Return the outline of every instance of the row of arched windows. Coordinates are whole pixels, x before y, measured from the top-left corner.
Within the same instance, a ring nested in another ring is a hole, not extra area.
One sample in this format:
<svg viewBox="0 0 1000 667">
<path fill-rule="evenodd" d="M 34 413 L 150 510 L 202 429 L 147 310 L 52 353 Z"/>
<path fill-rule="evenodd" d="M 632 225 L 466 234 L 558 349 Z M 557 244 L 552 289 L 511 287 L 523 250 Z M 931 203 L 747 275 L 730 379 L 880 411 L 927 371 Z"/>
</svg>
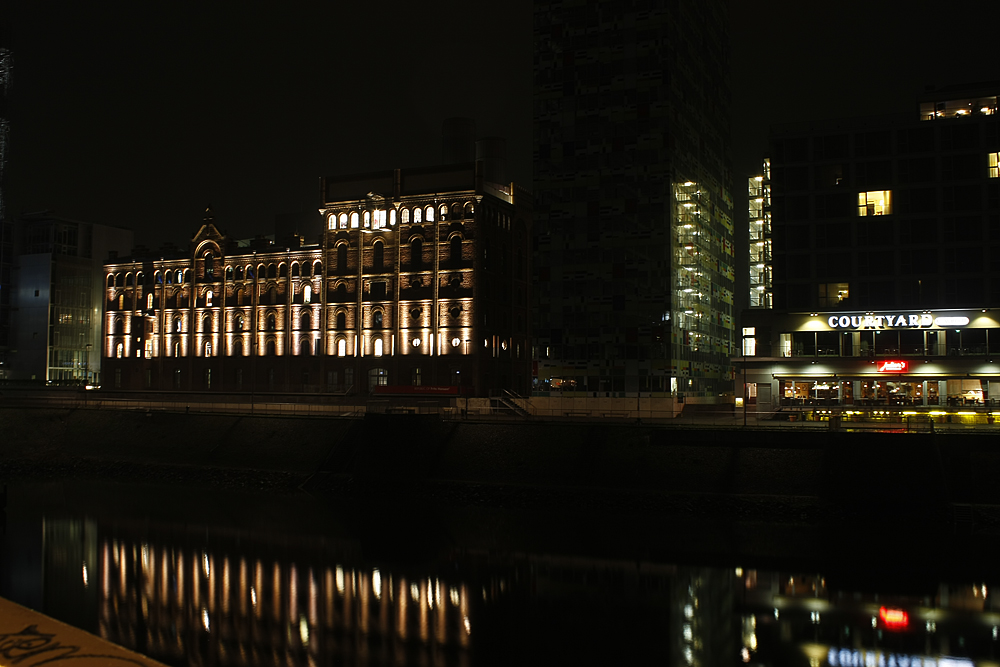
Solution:
<svg viewBox="0 0 1000 667">
<path fill-rule="evenodd" d="M 414 207 L 391 208 L 387 211 L 382 209 L 333 213 L 328 216 L 328 230 L 342 230 L 364 228 L 378 229 L 396 225 L 398 212 L 400 224 L 417 224 L 452 219 L 473 218 L 475 210 L 473 202 L 468 202 L 463 205 L 459 203 L 434 205 Z"/>
<path fill-rule="evenodd" d="M 277 264 L 271 263 L 254 266 L 249 264 L 242 266 L 227 266 L 225 271 L 226 281 L 262 278 L 286 278 L 288 273 L 288 265 L 283 262 Z M 172 269 L 164 271 L 155 271 L 153 279 L 154 283 L 160 285 L 186 284 L 191 282 L 191 269 Z M 109 288 L 148 284 L 142 271 L 135 274 L 131 272 L 108 273 L 106 284 Z M 292 262 L 291 267 L 291 277 L 322 276 L 323 264 L 320 259 L 313 262 Z M 211 278 L 215 272 L 206 264 L 206 277 Z"/>
</svg>

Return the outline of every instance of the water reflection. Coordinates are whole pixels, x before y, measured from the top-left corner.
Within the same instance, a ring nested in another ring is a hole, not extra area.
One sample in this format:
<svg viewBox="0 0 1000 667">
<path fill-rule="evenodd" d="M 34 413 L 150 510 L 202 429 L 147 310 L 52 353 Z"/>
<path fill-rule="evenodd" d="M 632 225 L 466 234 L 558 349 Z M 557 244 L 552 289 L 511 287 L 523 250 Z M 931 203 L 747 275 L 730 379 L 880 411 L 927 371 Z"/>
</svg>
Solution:
<svg viewBox="0 0 1000 667">
<path fill-rule="evenodd" d="M 350 535 L 238 530 L 217 524 L 110 516 L 99 519 L 77 515 L 68 506 L 4 537 L 4 581 L 18 565 L 11 553 L 21 554 L 32 533 L 39 536 L 39 596 L 24 599 L 42 601 L 42 611 L 169 664 L 264 665 L 382 665 L 625 664 L 639 661 L 683 667 L 745 664 L 803 666 L 947 667 L 996 665 L 999 618 L 993 585 L 983 580 L 948 583 L 916 579 L 882 585 L 850 568 L 823 572 L 695 565 L 580 554 L 487 549 L 463 546 L 461 536 L 420 557 L 389 557 Z M 16 599 L 18 591 L 7 587 L 3 593 Z"/>
<path fill-rule="evenodd" d="M 472 627 L 467 583 L 438 576 L 415 577 L 404 572 L 337 563 L 324 563 L 322 557 L 302 562 L 283 556 L 263 556 L 249 543 L 218 548 L 156 540 L 142 541 L 120 534 L 101 536 L 99 549 L 100 587 L 98 632 L 102 637 L 175 664 L 327 665 L 346 660 L 358 664 L 392 664 L 469 665 L 468 650 Z"/>
<path fill-rule="evenodd" d="M 745 573 L 736 571 L 743 588 L 740 607 L 742 634 L 741 656 L 743 661 L 763 664 L 843 667 L 875 665 L 879 667 L 953 667 L 996 664 L 998 624 L 1000 620 L 989 586 L 984 581 L 959 584 L 940 583 L 931 590 L 920 590 L 917 586 L 905 593 L 865 592 L 831 585 L 822 574 L 796 574 L 750 570 Z"/>
</svg>

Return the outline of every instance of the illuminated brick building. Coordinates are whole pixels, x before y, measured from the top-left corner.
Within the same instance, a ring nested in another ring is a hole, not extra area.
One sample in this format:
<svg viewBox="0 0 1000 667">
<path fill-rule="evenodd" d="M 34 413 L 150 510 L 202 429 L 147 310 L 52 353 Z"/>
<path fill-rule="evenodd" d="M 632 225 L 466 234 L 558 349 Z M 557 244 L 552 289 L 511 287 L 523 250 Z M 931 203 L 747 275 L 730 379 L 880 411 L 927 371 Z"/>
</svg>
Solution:
<svg viewBox="0 0 1000 667">
<path fill-rule="evenodd" d="M 320 211 L 327 226 L 318 245 L 231 242 L 208 219 L 192 238 L 188 251 L 181 257 L 137 258 L 106 265 L 105 355 L 107 366 L 103 381 L 106 388 L 244 392 L 413 393 L 483 395 L 494 389 L 526 392 L 530 375 L 528 348 L 528 266 L 531 220 L 529 196 L 515 186 L 484 181 L 481 164 L 392 171 L 322 180 Z"/>
</svg>

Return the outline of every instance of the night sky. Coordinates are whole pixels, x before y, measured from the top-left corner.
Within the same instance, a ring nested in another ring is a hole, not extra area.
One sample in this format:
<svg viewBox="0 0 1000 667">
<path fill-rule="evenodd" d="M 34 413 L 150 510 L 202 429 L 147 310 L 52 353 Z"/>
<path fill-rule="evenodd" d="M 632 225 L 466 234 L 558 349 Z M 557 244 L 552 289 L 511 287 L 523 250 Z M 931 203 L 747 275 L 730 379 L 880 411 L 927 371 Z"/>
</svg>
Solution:
<svg viewBox="0 0 1000 667">
<path fill-rule="evenodd" d="M 218 225 L 236 238 L 274 232 L 274 215 L 316 208 L 319 176 L 439 164 L 441 120 L 453 116 L 474 116 L 481 136 L 506 136 L 510 178 L 531 186 L 532 1 L 403 3 L 361 2 L 298 3 L 268 10 L 258 3 L 58 3 L 18 0 L 6 5 L 5 24 L 14 55 L 14 80 L 10 99 L 11 141 L 6 184 L 9 214 L 49 209 L 59 216 L 134 228 L 137 242 L 156 247 L 165 241 L 184 243 L 199 225 L 206 205 L 212 205 Z M 913 111 L 915 98 L 927 85 L 998 79 L 993 2 L 963 2 L 961 14 L 940 3 L 862 2 L 818 3 L 732 0 L 735 179 L 737 194 L 765 152 L 770 124 L 806 119 Z"/>
</svg>

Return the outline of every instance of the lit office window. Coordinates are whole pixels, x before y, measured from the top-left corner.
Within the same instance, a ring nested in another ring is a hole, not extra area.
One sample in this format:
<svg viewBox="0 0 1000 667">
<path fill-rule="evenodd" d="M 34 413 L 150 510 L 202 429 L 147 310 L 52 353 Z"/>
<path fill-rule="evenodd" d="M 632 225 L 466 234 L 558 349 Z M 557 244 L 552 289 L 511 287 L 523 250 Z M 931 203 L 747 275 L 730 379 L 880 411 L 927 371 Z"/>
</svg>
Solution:
<svg viewBox="0 0 1000 667">
<path fill-rule="evenodd" d="M 1000 175 L 1000 171 L 998 171 L 998 164 L 1000 164 L 1000 153 L 996 152 L 988 153 L 989 173 L 989 178 L 998 178 Z"/>
<path fill-rule="evenodd" d="M 755 327 L 745 327 L 742 329 L 743 333 L 743 356 L 756 356 L 756 350 Z"/>
<path fill-rule="evenodd" d="M 859 216 L 870 216 L 887 215 L 891 214 L 891 191 L 871 191 L 859 193 L 858 198 Z"/>
</svg>

